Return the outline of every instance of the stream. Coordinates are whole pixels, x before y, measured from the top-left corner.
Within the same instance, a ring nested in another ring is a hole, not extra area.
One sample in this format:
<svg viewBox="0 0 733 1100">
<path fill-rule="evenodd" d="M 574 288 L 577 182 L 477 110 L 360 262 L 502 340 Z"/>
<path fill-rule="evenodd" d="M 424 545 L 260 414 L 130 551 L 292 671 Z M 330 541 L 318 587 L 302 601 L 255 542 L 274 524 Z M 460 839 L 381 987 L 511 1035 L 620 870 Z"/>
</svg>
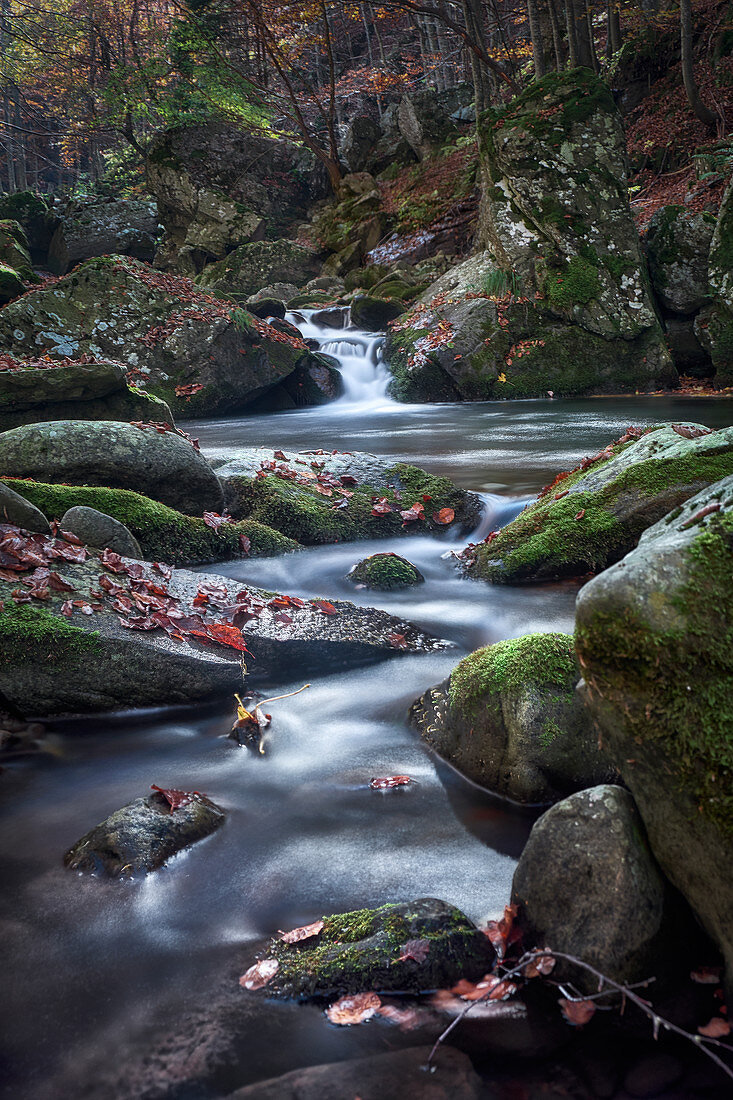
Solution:
<svg viewBox="0 0 733 1100">
<path fill-rule="evenodd" d="M 323 914 L 425 896 L 443 897 L 479 922 L 498 914 L 508 899 L 513 869 L 537 812 L 512 806 L 473 786 L 424 750 L 405 722 L 406 708 L 427 687 L 445 678 L 460 658 L 480 645 L 533 631 L 572 630 L 576 584 L 498 589 L 459 577 L 446 553 L 459 545 L 448 530 L 441 538 L 423 536 L 312 548 L 281 559 L 241 560 L 203 569 L 289 594 L 348 599 L 400 615 L 454 643 L 452 649 L 319 676 L 303 694 L 273 704 L 266 756 L 258 758 L 226 738 L 236 704 L 229 698 L 204 706 L 68 719 L 51 723 L 57 753 L 15 763 L 2 775 L 0 818 L 0 932 L 4 945 L 0 1095 L 14 1100 L 103 1095 L 84 1074 L 97 1057 L 120 1058 L 172 1000 L 183 1007 L 201 998 L 211 967 L 226 954 L 246 955 L 247 945 L 266 935 L 313 921 Z M 289 318 L 341 364 L 345 396 L 326 407 L 182 424 L 211 460 L 222 461 L 244 446 L 264 445 L 286 449 L 364 450 L 414 463 L 484 495 L 486 515 L 476 537 L 511 520 L 544 482 L 621 435 L 627 426 L 693 419 L 717 429 L 733 422 L 733 406 L 725 400 L 636 397 L 413 406 L 390 401 L 378 336 L 334 325 L 323 327 L 307 312 Z M 75 876 L 61 867 L 65 849 L 113 810 L 146 792 L 151 783 L 204 791 L 229 813 L 225 827 L 141 882 L 108 882 Z M 319 1014 L 302 1010 L 269 1045 L 257 1030 L 241 1039 L 250 1056 L 232 1077 L 231 1086 L 359 1051 L 359 1029 L 335 1029 Z M 408 557 L 427 578 L 417 590 L 391 594 L 357 590 L 343 578 L 353 564 L 366 555 L 390 549 Z M 407 773 L 415 784 L 395 791 L 370 791 L 369 778 Z M 267 685 L 272 696 L 302 686 L 297 668 L 291 681 Z M 72 1067 L 85 1088 L 71 1093 L 60 1083 Z"/>
</svg>

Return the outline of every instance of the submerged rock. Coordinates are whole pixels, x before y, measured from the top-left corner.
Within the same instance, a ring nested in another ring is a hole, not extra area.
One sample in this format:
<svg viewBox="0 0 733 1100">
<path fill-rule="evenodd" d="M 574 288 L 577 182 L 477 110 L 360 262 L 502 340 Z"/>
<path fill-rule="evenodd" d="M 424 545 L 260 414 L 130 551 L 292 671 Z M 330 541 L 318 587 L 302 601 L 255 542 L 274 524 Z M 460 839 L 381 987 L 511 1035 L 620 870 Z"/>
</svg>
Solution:
<svg viewBox="0 0 733 1100">
<path fill-rule="evenodd" d="M 356 564 L 346 578 L 354 584 L 360 584 L 372 589 L 383 591 L 397 590 L 412 587 L 424 582 L 424 577 L 414 565 L 405 559 L 393 553 L 378 553 L 367 558 Z"/>
<path fill-rule="evenodd" d="M 653 976 L 667 946 L 665 922 L 667 895 L 663 878 L 646 841 L 643 825 L 630 793 L 617 785 L 601 785 L 575 794 L 556 804 L 535 823 L 514 875 L 511 900 L 520 906 L 520 921 L 524 929 L 526 943 L 545 945 L 576 956 L 618 982 L 632 982 Z M 565 964 L 558 968 L 558 976 L 569 976 L 584 991 L 597 991 L 597 979 Z"/>
<path fill-rule="evenodd" d="M 574 689 L 581 676 L 571 634 L 532 634 L 483 647 L 460 662 L 447 681 L 427 691 L 410 709 L 410 719 L 426 743 L 471 780 L 503 796 L 524 803 L 549 803 L 589 786 L 610 780 L 616 773 L 607 756 L 599 750 L 597 734 Z"/>
<path fill-rule="evenodd" d="M 107 421 L 59 421 L 50 423 L 30 424 L 0 434 L 0 468 L 5 476 L 134 489 L 183 512 L 201 515 L 205 510 L 221 511 L 223 500 L 221 488 L 214 472 L 206 461 L 187 439 L 172 431 L 158 431 L 153 425 L 142 429 L 132 425 Z"/>
<path fill-rule="evenodd" d="M 66 511 L 60 521 L 61 530 L 73 533 L 86 545 L 100 549 L 107 548 L 121 555 L 141 560 L 143 555 L 139 544 L 127 527 L 113 518 L 89 506 L 74 506 Z"/>
<path fill-rule="evenodd" d="M 585 700 L 641 812 L 653 852 L 666 875 L 685 897 L 726 958 L 729 991 L 733 988 L 733 791 L 733 759 L 730 704 L 733 663 L 731 628 L 733 613 L 733 476 L 704 490 L 645 532 L 636 549 L 581 589 L 577 604 L 577 646 L 583 669 Z"/>
<path fill-rule="evenodd" d="M 116 811 L 76 842 L 63 859 L 67 868 L 116 878 L 159 869 L 172 855 L 211 834 L 223 825 L 227 814 L 205 796 L 195 792 L 187 802 L 173 809 L 162 794 L 155 792 L 144 798 L 139 798 Z"/>
<path fill-rule="evenodd" d="M 272 527 L 304 545 L 309 545 L 444 530 L 445 524 L 434 519 L 445 507 L 454 512 L 456 524 L 466 533 L 477 526 L 483 509 L 479 496 L 458 488 L 446 478 L 435 477 L 416 467 L 400 463 L 394 464 L 368 453 L 285 452 L 264 448 L 254 448 L 239 452 L 236 457 L 216 470 L 224 488 L 227 509 L 234 517 L 248 517 Z"/>
<path fill-rule="evenodd" d="M 388 904 L 372 910 L 368 909 L 324 917 L 323 929 L 318 935 L 291 945 L 275 938 L 267 948 L 268 956 L 278 960 L 277 972 L 267 986 L 268 993 L 305 998 L 317 998 L 364 991 L 420 991 L 449 987 L 461 977 L 476 980 L 489 970 L 493 957 L 493 950 L 487 938 L 456 908 L 440 900 L 425 898 L 409 903 Z M 410 941 L 419 941 L 419 945 L 412 944 L 416 958 L 409 953 Z"/>
<path fill-rule="evenodd" d="M 704 487 L 733 472 L 733 427 L 713 432 L 701 425 L 681 424 L 652 428 L 635 441 L 627 435 L 568 475 L 560 475 L 536 500 L 492 539 L 464 552 L 464 562 L 470 566 L 470 576 L 498 583 L 520 584 L 578 576 L 606 568 L 634 547 L 643 531 Z"/>
</svg>

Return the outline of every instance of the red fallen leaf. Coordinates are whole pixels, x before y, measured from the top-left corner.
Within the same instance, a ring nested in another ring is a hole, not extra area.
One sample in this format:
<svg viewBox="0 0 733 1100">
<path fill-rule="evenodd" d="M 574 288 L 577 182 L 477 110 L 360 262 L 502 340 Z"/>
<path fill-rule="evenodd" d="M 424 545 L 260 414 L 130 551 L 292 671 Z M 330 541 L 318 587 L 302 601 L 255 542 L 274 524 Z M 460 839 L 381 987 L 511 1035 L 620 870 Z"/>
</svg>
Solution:
<svg viewBox="0 0 733 1100">
<path fill-rule="evenodd" d="M 324 496 L 329 497 L 333 497 L 333 490 L 325 487 L 319 484 L 313 484 L 311 487 L 314 491 Z"/>
<path fill-rule="evenodd" d="M 281 596 L 276 596 L 268 602 L 268 606 L 272 608 L 285 608 L 291 606 L 291 598 L 286 595 Z"/>
<path fill-rule="evenodd" d="M 153 784 L 150 788 L 163 796 L 169 804 L 172 812 L 178 808 L 189 804 L 195 796 L 202 797 L 207 797 L 200 792 L 196 791 L 184 791 L 177 789 L 165 789 Z"/>
<path fill-rule="evenodd" d="M 66 531 L 59 531 L 57 537 L 76 546 L 80 546 L 84 545 L 82 540 L 72 532 Z"/>
<path fill-rule="evenodd" d="M 31 602 L 31 594 L 27 593 L 20 589 L 11 590 L 11 597 L 17 604 L 27 603 Z"/>
<path fill-rule="evenodd" d="M 69 617 L 73 616 L 73 606 L 71 600 L 65 600 L 61 606 L 60 610 L 62 615 Z"/>
<path fill-rule="evenodd" d="M 413 522 L 424 518 L 424 506 L 419 502 L 414 504 L 408 509 L 399 511 L 404 523 Z"/>
<path fill-rule="evenodd" d="M 231 522 L 231 517 L 227 516 L 223 516 L 213 512 L 203 512 L 203 520 L 206 525 L 213 529 L 218 531 L 221 526 Z"/>
<path fill-rule="evenodd" d="M 334 615 L 338 614 L 336 607 L 328 601 L 321 599 L 319 600 L 313 600 L 311 604 L 324 614 L 330 615 Z"/>
<path fill-rule="evenodd" d="M 105 568 L 115 573 L 121 573 L 126 571 L 124 563 L 121 556 L 107 548 L 105 548 L 100 556 L 100 562 Z"/>
<path fill-rule="evenodd" d="M 372 778 L 370 781 L 370 788 L 376 790 L 389 789 L 409 785 L 412 781 L 410 776 L 400 775 L 390 777 Z"/>
<path fill-rule="evenodd" d="M 274 451 L 274 458 L 283 461 L 288 461 L 287 456 L 280 450 Z"/>
<path fill-rule="evenodd" d="M 586 510 L 585 509 L 581 509 L 574 517 L 576 521 L 582 519 L 585 515 Z"/>
<path fill-rule="evenodd" d="M 561 1008 L 562 1013 L 567 1022 L 573 1026 L 581 1027 L 587 1024 L 594 1015 L 596 1011 L 596 1004 L 592 1001 L 570 1001 L 561 997 L 558 1002 Z"/>
<path fill-rule="evenodd" d="M 375 502 L 371 510 L 371 515 L 375 517 L 379 517 L 390 514 L 393 510 L 391 503 L 385 498 L 381 498 Z"/>
<path fill-rule="evenodd" d="M 204 387 L 202 383 L 191 383 L 189 384 L 176 386 L 174 391 L 177 397 L 190 397 L 201 391 Z"/>
<path fill-rule="evenodd" d="M 2 580 L 14 583 L 18 580 L 17 572 L 22 572 L 24 567 L 19 562 L 16 569 L 12 571 L 8 569 L 4 569 L 0 568 L 0 580 Z"/>
<path fill-rule="evenodd" d="M 93 611 L 92 605 L 82 599 L 77 599 L 72 602 L 74 607 L 80 610 L 84 614 L 89 616 L 92 615 Z"/>
<path fill-rule="evenodd" d="M 404 649 L 408 647 L 408 643 L 404 634 L 393 633 L 386 636 L 392 648 L 397 649 Z"/>
<path fill-rule="evenodd" d="M 56 591 L 74 591 L 74 586 L 62 579 L 57 572 L 53 571 L 49 573 L 49 583 L 51 588 Z"/>
<path fill-rule="evenodd" d="M 356 478 L 351 475 L 346 474 L 340 476 L 339 480 L 342 486 L 356 486 L 358 483 Z"/>
<path fill-rule="evenodd" d="M 279 962 L 275 959 L 264 959 L 250 967 L 239 979 L 240 986 L 248 990 L 254 991 L 262 988 L 270 982 L 276 973 L 279 967 Z"/>
<path fill-rule="evenodd" d="M 453 509 L 446 507 L 433 514 L 433 521 L 438 524 L 443 525 L 447 525 L 453 522 L 455 518 L 455 513 Z"/>
<path fill-rule="evenodd" d="M 288 932 L 279 931 L 278 935 L 282 942 L 289 944 L 295 943 L 318 936 L 324 927 L 324 920 L 319 920 L 306 926 L 299 927 Z"/>
<path fill-rule="evenodd" d="M 275 621 L 282 625 L 292 624 L 293 620 L 292 617 L 285 612 L 277 612 L 274 617 Z"/>
<path fill-rule="evenodd" d="M 422 500 L 425 504 L 426 503 L 432 500 L 432 497 L 428 494 L 423 494 L 422 496 Z"/>
<path fill-rule="evenodd" d="M 122 616 L 118 616 L 119 621 L 122 626 L 128 629 L 143 631 L 148 631 L 158 629 L 158 624 L 153 617 L 148 616 L 143 616 L 123 618 Z"/>
<path fill-rule="evenodd" d="M 671 427 L 675 433 L 687 439 L 694 439 L 711 433 L 711 429 L 704 429 L 678 424 L 672 424 Z"/>
<path fill-rule="evenodd" d="M 731 1030 L 731 1024 L 726 1020 L 721 1017 L 713 1017 L 707 1024 L 697 1028 L 698 1033 L 703 1036 L 716 1039 L 724 1037 L 730 1034 Z"/>
<path fill-rule="evenodd" d="M 563 491 L 555 494 L 554 497 L 555 501 L 563 498 L 569 494 L 569 490 L 565 490 Z"/>
<path fill-rule="evenodd" d="M 170 580 L 173 572 L 172 567 L 164 563 L 158 562 L 157 561 L 152 564 L 153 569 L 161 574 L 166 580 Z"/>
<path fill-rule="evenodd" d="M 205 607 L 208 603 L 209 597 L 199 591 L 191 603 L 195 607 Z"/>
<path fill-rule="evenodd" d="M 523 974 L 525 978 L 530 979 L 540 976 L 545 976 L 552 972 L 555 966 L 556 960 L 550 955 L 538 957 L 529 961 L 524 968 Z"/>
<path fill-rule="evenodd" d="M 48 557 L 78 563 L 84 563 L 88 556 L 86 547 L 82 546 L 77 547 L 63 543 L 56 543 L 52 546 L 48 548 Z"/>
<path fill-rule="evenodd" d="M 412 1030 L 427 1022 L 428 1014 L 415 1008 L 402 1008 L 392 1005 L 382 1005 L 377 1011 L 380 1016 L 399 1026 L 401 1030 Z"/>
<path fill-rule="evenodd" d="M 249 554 L 251 547 L 251 541 L 249 537 L 244 534 L 240 534 L 239 538 L 239 542 L 241 551 L 245 554 Z"/>
<path fill-rule="evenodd" d="M 406 942 L 400 949 L 399 961 L 403 961 L 412 960 L 419 964 L 425 961 L 430 949 L 430 942 L 426 939 L 414 939 Z"/>
<path fill-rule="evenodd" d="M 503 958 L 509 945 L 519 939 L 520 934 L 514 923 L 518 910 L 517 905 L 506 905 L 503 916 L 497 921 L 489 921 L 487 925 L 486 934 L 493 946 L 499 959 Z"/>
<path fill-rule="evenodd" d="M 722 967 L 701 967 L 689 973 L 692 981 L 698 984 L 703 984 L 718 985 L 721 983 Z"/>
<path fill-rule="evenodd" d="M 376 993 L 370 992 L 344 996 L 325 1011 L 330 1022 L 340 1026 L 348 1026 L 362 1023 L 374 1016 L 381 1007 L 381 1001 Z"/>
<path fill-rule="evenodd" d="M 198 595 L 207 597 L 215 602 L 219 601 L 223 602 L 228 599 L 228 591 L 225 585 L 205 584 L 198 589 Z"/>
<path fill-rule="evenodd" d="M 207 624 L 206 629 L 210 637 L 220 643 L 228 646 L 242 652 L 249 652 L 246 645 L 241 631 L 236 627 L 218 623 Z"/>
<path fill-rule="evenodd" d="M 702 508 L 681 525 L 680 529 L 683 530 L 687 529 L 694 525 L 706 516 L 717 512 L 721 510 L 721 504 L 718 502 L 714 502 Z"/>
</svg>

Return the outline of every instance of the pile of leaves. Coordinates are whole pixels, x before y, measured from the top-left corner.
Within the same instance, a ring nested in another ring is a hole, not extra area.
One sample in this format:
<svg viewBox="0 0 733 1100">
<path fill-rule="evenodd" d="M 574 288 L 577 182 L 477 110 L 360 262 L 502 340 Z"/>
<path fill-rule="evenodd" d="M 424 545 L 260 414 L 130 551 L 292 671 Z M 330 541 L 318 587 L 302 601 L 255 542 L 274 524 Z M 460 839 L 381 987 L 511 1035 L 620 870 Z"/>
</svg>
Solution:
<svg viewBox="0 0 733 1100">
<path fill-rule="evenodd" d="M 55 359 L 46 354 L 24 359 L 19 359 L 7 352 L 0 354 L 0 372 L 9 372 L 36 369 L 51 369 L 75 365 L 91 364 L 100 361 L 88 353 L 83 353 L 74 359 L 65 356 Z M 105 358 L 105 362 L 112 361 Z"/>
</svg>

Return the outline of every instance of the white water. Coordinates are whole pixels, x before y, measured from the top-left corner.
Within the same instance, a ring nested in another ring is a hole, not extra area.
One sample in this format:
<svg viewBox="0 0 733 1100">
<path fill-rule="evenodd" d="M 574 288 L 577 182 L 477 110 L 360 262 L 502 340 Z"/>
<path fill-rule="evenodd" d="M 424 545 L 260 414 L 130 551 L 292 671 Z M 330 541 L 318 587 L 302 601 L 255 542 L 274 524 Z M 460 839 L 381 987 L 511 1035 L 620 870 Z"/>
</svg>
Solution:
<svg viewBox="0 0 733 1100">
<path fill-rule="evenodd" d="M 386 394 L 390 376 L 382 356 L 384 336 L 355 328 L 351 324 L 349 306 L 316 310 L 301 310 L 288 313 L 285 319 L 297 327 L 305 340 L 317 342 L 319 351 L 337 360 L 344 386 L 343 396 L 334 404 L 340 408 L 347 405 L 368 409 L 377 410 L 397 404 Z"/>
</svg>

